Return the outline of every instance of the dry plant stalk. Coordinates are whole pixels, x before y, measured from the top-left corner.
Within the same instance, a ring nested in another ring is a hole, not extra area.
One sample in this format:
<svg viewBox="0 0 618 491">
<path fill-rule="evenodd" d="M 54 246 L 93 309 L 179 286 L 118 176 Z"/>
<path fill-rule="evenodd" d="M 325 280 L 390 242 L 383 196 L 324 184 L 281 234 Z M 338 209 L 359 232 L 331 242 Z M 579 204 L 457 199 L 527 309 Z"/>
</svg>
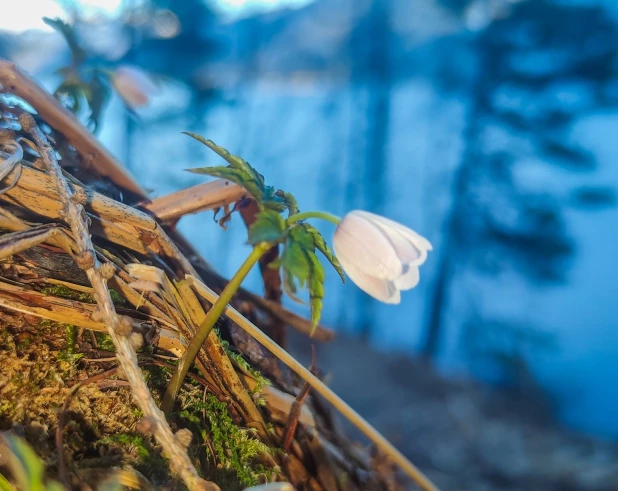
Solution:
<svg viewBox="0 0 618 491">
<path fill-rule="evenodd" d="M 227 206 L 240 200 L 247 195 L 247 191 L 240 186 L 225 180 L 218 180 L 201 184 L 143 203 L 143 207 L 156 216 L 163 223 L 174 222 L 186 215 L 217 208 Z"/>
<path fill-rule="evenodd" d="M 86 217 L 83 204 L 76 202 L 75 195 L 64 178 L 60 167 L 56 160 L 54 152 L 47 139 L 29 114 L 23 113 L 19 119 L 23 129 L 31 134 L 39 150 L 46 169 L 55 180 L 59 197 L 63 205 L 63 216 L 70 227 L 78 249 L 75 259 L 80 268 L 84 270 L 93 288 L 100 318 L 106 325 L 110 336 L 116 348 L 118 361 L 131 387 L 134 398 L 146 418 L 151 420 L 153 434 L 160 444 L 169 460 L 172 471 L 176 472 L 190 489 L 219 489 L 217 485 L 201 479 L 187 454 L 186 449 L 179 443 L 166 422 L 164 416 L 154 401 L 138 367 L 137 357 L 129 338 L 132 330 L 130 320 L 117 316 L 107 285 L 107 280 L 114 272 L 98 261 L 86 223 Z"/>
</svg>

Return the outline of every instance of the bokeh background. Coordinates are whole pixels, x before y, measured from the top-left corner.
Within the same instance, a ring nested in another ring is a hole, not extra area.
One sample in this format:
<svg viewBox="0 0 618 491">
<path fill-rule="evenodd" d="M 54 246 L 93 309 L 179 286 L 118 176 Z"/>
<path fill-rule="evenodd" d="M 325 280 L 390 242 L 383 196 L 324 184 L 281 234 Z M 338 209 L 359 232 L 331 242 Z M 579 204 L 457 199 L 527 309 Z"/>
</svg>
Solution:
<svg viewBox="0 0 618 491">
<path fill-rule="evenodd" d="M 128 62 L 151 72 L 162 88 L 150 106 L 133 115 L 115 95 L 106 110 L 97 135 L 155 197 L 205 181 L 183 169 L 217 163 L 217 157 L 180 131 L 197 132 L 247 159 L 273 184 L 297 195 L 302 210 L 319 209 L 339 214 L 358 207 L 388 216 L 417 230 L 435 244 L 417 289 L 406 293 L 400 306 L 381 305 L 350 284 L 340 285 L 335 274 L 328 274 L 324 323 L 339 332 L 338 341 L 320 351 L 319 361 L 332 386 L 447 489 L 618 489 L 618 249 L 618 1 L 604 0 L 18 0 L 0 14 L 0 55 L 16 61 L 52 91 L 59 85 L 58 69 L 71 58 L 65 40 L 41 20 L 43 16 L 63 18 L 74 25 L 80 41 L 97 64 L 111 68 Z M 224 233 L 207 214 L 185 217 L 178 226 L 220 273 L 231 276 L 247 255 L 245 226 L 236 218 Z M 294 349 L 306 359 L 307 340 L 298 338 Z M 248 279 L 247 288 L 260 291 L 258 273 Z M 328 238 L 333 231 L 329 224 L 320 227 Z"/>
</svg>

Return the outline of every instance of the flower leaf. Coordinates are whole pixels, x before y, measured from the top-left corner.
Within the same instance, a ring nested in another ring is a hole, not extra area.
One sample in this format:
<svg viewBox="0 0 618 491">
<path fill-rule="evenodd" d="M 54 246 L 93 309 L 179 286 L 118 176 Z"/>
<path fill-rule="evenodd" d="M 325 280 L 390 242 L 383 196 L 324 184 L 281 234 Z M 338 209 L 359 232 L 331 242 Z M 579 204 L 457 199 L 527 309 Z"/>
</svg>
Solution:
<svg viewBox="0 0 618 491">
<path fill-rule="evenodd" d="M 252 245 L 262 242 L 267 242 L 271 243 L 278 242 L 281 238 L 285 229 L 285 222 L 279 213 L 269 210 L 263 210 L 257 214 L 256 219 L 249 229 L 248 234 L 248 243 Z"/>
<path fill-rule="evenodd" d="M 298 224 L 287 230 L 287 237 L 282 255 L 279 260 L 273 262 L 269 267 L 276 267 L 281 266 L 283 270 L 283 284 L 286 294 L 296 301 L 300 301 L 296 296 L 296 279 L 301 287 L 307 286 L 310 296 L 310 302 L 313 331 L 318 323 L 321 315 L 324 293 L 324 269 L 317 257 L 315 251 L 317 247 L 315 237 L 317 230 L 313 231 L 304 224 Z"/>
<path fill-rule="evenodd" d="M 42 18 L 44 22 L 62 35 L 65 39 L 70 49 L 73 59 L 73 65 L 79 65 L 88 58 L 86 52 L 80 47 L 76 36 L 72 26 L 66 23 L 60 18 L 53 19 L 45 17 Z"/>
<path fill-rule="evenodd" d="M 197 174 L 204 174 L 219 178 L 226 179 L 242 186 L 250 180 L 250 176 L 242 171 L 225 166 L 214 166 L 210 167 L 197 168 L 189 169 L 185 169 L 189 172 Z"/>
<path fill-rule="evenodd" d="M 240 185 L 244 186 L 250 182 L 254 184 L 252 187 L 254 192 L 251 192 L 258 201 L 263 200 L 265 193 L 265 187 L 264 177 L 259 173 L 250 165 L 240 157 L 230 154 L 226 149 L 215 144 L 214 142 L 194 133 L 185 132 L 183 133 L 199 141 L 205 145 L 227 161 L 230 168 L 240 172 L 237 174 L 243 176 L 243 182 L 232 181 Z"/>
<path fill-rule="evenodd" d="M 255 199 L 261 209 L 267 209 L 282 213 L 286 208 L 291 209 L 290 206 L 296 206 L 294 198 L 288 193 L 277 191 L 271 186 L 267 186 L 262 175 L 258 172 L 248 163 L 240 157 L 232 155 L 225 149 L 199 135 L 193 133 L 185 132 L 184 133 L 199 141 L 205 145 L 227 161 L 229 165 L 226 167 L 215 167 L 219 170 L 215 173 L 211 171 L 212 167 L 193 169 L 187 169 L 191 172 L 205 174 L 227 179 L 245 188 Z M 228 169 L 228 171 L 223 171 L 220 169 Z M 286 195 L 285 200 L 283 195 Z"/>
<path fill-rule="evenodd" d="M 305 287 L 311 273 L 311 268 L 307 257 L 303 248 L 299 242 L 290 237 L 289 236 L 283 251 L 281 264 L 284 270 L 297 279 L 300 286 Z"/>
<path fill-rule="evenodd" d="M 308 285 L 309 286 L 312 326 L 311 335 L 313 334 L 320 320 L 323 305 L 324 291 L 324 282 L 325 278 L 324 269 L 314 252 L 310 251 L 305 251 L 311 269 Z"/>
<path fill-rule="evenodd" d="M 340 276 L 343 282 L 345 283 L 345 276 L 342 268 L 337 258 L 327 244 L 320 232 L 316 228 L 309 224 L 303 222 L 303 225 L 308 232 L 312 235 L 315 246 L 328 260 Z"/>
<path fill-rule="evenodd" d="M 284 290 L 288 297 L 294 301 L 301 304 L 305 304 L 305 302 L 296 295 L 297 291 L 296 284 L 295 286 L 293 275 L 287 270 L 283 268 L 283 282 L 282 282 Z"/>
<path fill-rule="evenodd" d="M 107 104 L 111 95 L 111 90 L 107 81 L 99 70 L 96 70 L 90 83 L 88 89 L 85 93 L 90 107 L 91 113 L 89 119 L 89 123 L 94 133 L 98 130 L 103 111 Z"/>
<path fill-rule="evenodd" d="M 289 216 L 296 214 L 299 212 L 297 201 L 294 196 L 290 193 L 280 190 L 275 193 L 275 196 L 281 198 L 283 202 L 289 211 Z"/>
</svg>

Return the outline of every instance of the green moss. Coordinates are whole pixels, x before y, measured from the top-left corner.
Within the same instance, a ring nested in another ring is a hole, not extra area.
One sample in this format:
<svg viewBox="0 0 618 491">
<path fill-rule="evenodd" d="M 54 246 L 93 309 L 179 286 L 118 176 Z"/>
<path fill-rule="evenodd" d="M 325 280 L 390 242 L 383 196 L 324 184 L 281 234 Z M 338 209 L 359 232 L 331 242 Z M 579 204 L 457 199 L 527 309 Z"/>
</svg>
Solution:
<svg viewBox="0 0 618 491">
<path fill-rule="evenodd" d="M 154 365 L 148 365 L 143 371 L 144 377 L 148 384 L 152 388 L 156 388 L 164 390 L 168 383 L 172 373 L 172 371 L 170 368 Z"/>
<path fill-rule="evenodd" d="M 181 417 L 196 425 L 203 425 L 201 415 L 205 413 L 208 425 L 208 431 L 202 430 L 202 439 L 211 441 L 214 457 L 221 468 L 233 472 L 239 483 L 243 486 L 250 486 L 258 484 L 261 478 L 271 479 L 278 469 L 269 468 L 258 462 L 261 455 L 274 453 L 272 449 L 255 437 L 255 431 L 251 429 L 244 429 L 235 425 L 228 413 L 226 404 L 220 401 L 212 394 L 208 394 L 204 400 L 197 400 L 193 398 L 185 400 L 185 406 L 180 413 Z M 210 447 L 206 446 L 207 453 L 211 453 Z"/>
<path fill-rule="evenodd" d="M 44 287 L 39 291 L 46 295 L 60 297 L 87 303 L 96 303 L 93 297 L 91 294 L 74 290 L 63 285 L 51 284 Z"/>
<path fill-rule="evenodd" d="M 254 395 L 261 393 L 265 386 L 271 386 L 271 381 L 265 377 L 257 370 L 250 366 L 248 362 L 238 353 L 232 349 L 228 341 L 220 339 L 221 344 L 230 359 L 236 362 L 240 369 L 255 379 L 256 385 L 251 392 Z M 263 405 L 264 403 L 263 399 L 259 398 L 255 401 L 259 405 Z"/>
<path fill-rule="evenodd" d="M 75 373 L 77 369 L 77 365 L 80 359 L 84 357 L 84 353 L 80 353 L 76 352 L 75 347 L 77 340 L 78 328 L 72 325 L 64 325 L 66 336 L 66 345 L 64 350 L 60 352 L 59 359 L 68 362 L 68 367 L 67 371 L 68 375 L 72 377 Z"/>
<path fill-rule="evenodd" d="M 145 460 L 151 458 L 151 451 L 143 436 L 138 434 L 119 433 L 121 434 L 104 437 L 98 443 L 98 445 L 112 445 L 119 444 L 131 446 L 133 450 L 141 460 Z"/>
<path fill-rule="evenodd" d="M 110 336 L 104 333 L 99 332 L 95 332 L 95 336 L 100 349 L 106 351 L 115 352 L 115 347 L 112 340 Z"/>
<path fill-rule="evenodd" d="M 86 303 L 96 303 L 96 302 L 92 294 L 72 289 L 64 285 L 50 284 L 40 289 L 40 292 L 46 295 L 70 299 Z M 113 302 L 116 306 L 127 306 L 128 302 L 116 291 L 110 288 L 110 295 Z"/>
<path fill-rule="evenodd" d="M 106 453 L 119 453 L 124 454 L 125 461 L 136 467 L 142 473 L 148 475 L 152 479 L 162 482 L 166 481 L 167 470 L 170 465 L 162 455 L 158 447 L 154 447 L 150 442 L 149 438 L 137 433 L 118 433 L 101 439 L 95 444 L 99 447 Z"/>
<path fill-rule="evenodd" d="M 128 307 L 130 305 L 125 298 L 121 296 L 121 294 L 116 291 L 112 289 L 109 290 L 112 301 L 116 306 Z"/>
</svg>

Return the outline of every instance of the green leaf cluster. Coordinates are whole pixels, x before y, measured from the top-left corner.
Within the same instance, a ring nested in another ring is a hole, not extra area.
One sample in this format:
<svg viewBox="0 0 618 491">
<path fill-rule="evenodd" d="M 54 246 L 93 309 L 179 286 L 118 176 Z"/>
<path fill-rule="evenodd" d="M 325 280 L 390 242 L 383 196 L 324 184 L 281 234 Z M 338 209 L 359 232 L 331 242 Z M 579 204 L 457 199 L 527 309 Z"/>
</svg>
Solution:
<svg viewBox="0 0 618 491">
<path fill-rule="evenodd" d="M 282 247 L 281 255 L 269 267 L 282 270 L 284 291 L 293 299 L 302 303 L 297 296 L 298 288 L 307 288 L 309 292 L 312 322 L 314 330 L 321 316 L 323 302 L 325 273 L 317 255 L 317 250 L 324 255 L 344 281 L 344 273 L 337 259 L 318 230 L 304 221 L 286 221 L 281 214 L 287 210 L 289 217 L 300 212 L 296 199 L 292 194 L 274 188 L 265 184 L 264 177 L 240 157 L 231 155 L 227 150 L 194 133 L 185 133 L 205 145 L 227 161 L 229 165 L 189 169 L 191 172 L 229 180 L 245 188 L 257 202 L 260 210 L 248 232 L 248 243 L 253 246 L 265 242 L 274 246 L 281 243 Z"/>
<path fill-rule="evenodd" d="M 284 290 L 289 297 L 300 302 L 297 296 L 298 287 L 309 289 L 312 324 L 315 330 L 321 316 L 324 293 L 324 286 L 325 276 L 324 269 L 317 256 L 317 251 L 321 252 L 328 260 L 344 281 L 344 274 L 339 262 L 318 230 L 309 224 L 304 222 L 294 223 L 289 226 L 279 213 L 272 210 L 263 210 L 257 216 L 256 220 L 249 230 L 249 243 L 255 245 L 261 242 L 268 242 L 272 244 L 281 243 L 283 248 L 280 257 L 271 263 L 269 267 L 282 269 Z"/>
<path fill-rule="evenodd" d="M 343 269 L 322 236 L 316 228 L 304 222 L 300 222 L 291 225 L 286 231 L 281 255 L 277 260 L 270 264 L 270 267 L 282 269 L 284 290 L 289 297 L 299 302 L 297 292 L 299 287 L 308 289 L 310 297 L 311 317 L 314 330 L 320 320 L 323 304 L 325 273 L 322 265 L 317 256 L 317 251 L 321 252 L 329 261 L 344 281 Z"/>
<path fill-rule="evenodd" d="M 88 126 L 95 133 L 99 127 L 103 111 L 107 104 L 111 95 L 111 89 L 108 77 L 104 71 L 95 67 L 87 67 L 88 55 L 80 46 L 72 26 L 59 19 L 43 18 L 44 22 L 62 35 L 68 44 L 72 57 L 70 65 L 59 69 L 57 73 L 64 78 L 54 92 L 54 96 L 59 100 L 71 111 L 76 115 L 82 110 L 84 102 L 89 110 Z"/>
<path fill-rule="evenodd" d="M 207 175 L 228 180 L 245 188 L 256 201 L 261 210 L 270 210 L 281 213 L 287 209 L 291 213 L 295 213 L 298 208 L 294 197 L 288 193 L 276 191 L 274 187 L 266 185 L 262 174 L 258 172 L 248 163 L 240 157 L 232 155 L 225 149 L 199 135 L 188 132 L 183 132 L 189 136 L 201 142 L 228 162 L 228 166 L 217 166 L 189 169 L 187 171 L 194 173 Z"/>
</svg>

